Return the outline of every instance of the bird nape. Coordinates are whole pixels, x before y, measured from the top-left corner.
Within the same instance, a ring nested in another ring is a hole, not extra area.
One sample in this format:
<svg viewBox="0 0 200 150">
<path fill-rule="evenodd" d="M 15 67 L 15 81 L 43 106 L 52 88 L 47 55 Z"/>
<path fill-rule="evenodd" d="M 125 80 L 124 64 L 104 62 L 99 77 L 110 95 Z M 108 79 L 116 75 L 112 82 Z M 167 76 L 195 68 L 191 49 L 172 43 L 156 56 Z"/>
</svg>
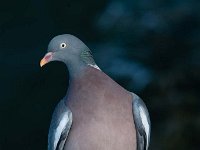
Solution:
<svg viewBox="0 0 200 150">
<path fill-rule="evenodd" d="M 70 79 L 70 83 L 66 94 L 63 99 L 60 100 L 53 113 L 48 136 L 48 150 L 117 150 L 148 150 L 150 139 L 150 120 L 147 108 L 142 100 L 137 95 L 126 90 L 113 80 L 101 70 L 99 68 L 96 64 L 88 47 L 80 40 L 74 36 L 69 34 L 55 36 L 50 42 L 48 48 L 48 52 L 40 62 L 41 67 L 52 61 L 61 61 L 65 63 L 69 69 Z"/>
</svg>

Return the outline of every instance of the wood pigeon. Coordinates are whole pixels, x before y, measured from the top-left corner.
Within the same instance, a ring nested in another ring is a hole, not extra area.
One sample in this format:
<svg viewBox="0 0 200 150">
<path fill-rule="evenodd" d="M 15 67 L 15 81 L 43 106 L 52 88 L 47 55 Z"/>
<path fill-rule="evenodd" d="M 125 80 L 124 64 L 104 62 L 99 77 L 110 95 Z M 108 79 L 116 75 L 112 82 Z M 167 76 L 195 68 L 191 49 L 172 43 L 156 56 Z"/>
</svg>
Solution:
<svg viewBox="0 0 200 150">
<path fill-rule="evenodd" d="M 147 108 L 142 100 L 135 94 L 128 91 L 115 82 L 100 69 L 96 64 L 90 50 L 83 42 L 73 35 L 67 34 L 55 36 L 48 45 L 48 52 L 40 62 L 41 67 L 47 63 L 53 61 L 61 61 L 65 63 L 69 70 L 70 81 L 66 96 L 58 103 L 53 113 L 48 136 L 48 150 L 148 150 L 150 139 L 150 120 Z"/>
</svg>

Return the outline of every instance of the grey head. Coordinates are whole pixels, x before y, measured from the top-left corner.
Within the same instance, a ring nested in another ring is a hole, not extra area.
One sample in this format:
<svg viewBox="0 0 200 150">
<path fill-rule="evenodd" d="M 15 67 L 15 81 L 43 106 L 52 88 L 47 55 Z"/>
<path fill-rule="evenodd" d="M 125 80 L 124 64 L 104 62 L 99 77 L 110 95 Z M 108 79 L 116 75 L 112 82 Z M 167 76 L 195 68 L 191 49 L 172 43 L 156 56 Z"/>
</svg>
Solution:
<svg viewBox="0 0 200 150">
<path fill-rule="evenodd" d="M 40 63 L 41 67 L 49 62 L 54 61 L 59 61 L 64 62 L 67 66 L 69 70 L 70 73 L 76 72 L 76 73 L 84 67 L 88 65 L 95 65 L 95 62 L 93 58 L 90 50 L 81 40 L 74 36 L 69 34 L 62 34 L 64 35 L 59 35 L 53 38 L 50 42 L 48 46 L 48 52 L 41 61 Z"/>
</svg>

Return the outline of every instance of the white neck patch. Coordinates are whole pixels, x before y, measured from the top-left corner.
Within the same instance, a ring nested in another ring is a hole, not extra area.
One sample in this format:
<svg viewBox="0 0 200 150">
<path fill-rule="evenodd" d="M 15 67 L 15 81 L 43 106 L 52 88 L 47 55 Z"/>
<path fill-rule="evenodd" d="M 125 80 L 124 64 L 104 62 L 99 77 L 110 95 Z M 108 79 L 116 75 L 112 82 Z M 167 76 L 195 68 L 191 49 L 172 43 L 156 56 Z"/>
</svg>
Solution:
<svg viewBox="0 0 200 150">
<path fill-rule="evenodd" d="M 101 69 L 95 64 L 96 65 L 88 64 L 90 66 L 101 71 Z"/>
</svg>

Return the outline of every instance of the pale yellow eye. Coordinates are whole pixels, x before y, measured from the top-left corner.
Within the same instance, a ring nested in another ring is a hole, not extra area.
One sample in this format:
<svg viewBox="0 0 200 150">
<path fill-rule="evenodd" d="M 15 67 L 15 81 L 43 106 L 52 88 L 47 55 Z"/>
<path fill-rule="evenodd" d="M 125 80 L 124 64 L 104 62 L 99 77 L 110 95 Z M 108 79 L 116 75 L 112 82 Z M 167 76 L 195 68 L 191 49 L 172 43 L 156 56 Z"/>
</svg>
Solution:
<svg viewBox="0 0 200 150">
<path fill-rule="evenodd" d="M 61 43 L 60 46 L 60 48 L 65 48 L 67 46 L 66 43 Z"/>
</svg>

